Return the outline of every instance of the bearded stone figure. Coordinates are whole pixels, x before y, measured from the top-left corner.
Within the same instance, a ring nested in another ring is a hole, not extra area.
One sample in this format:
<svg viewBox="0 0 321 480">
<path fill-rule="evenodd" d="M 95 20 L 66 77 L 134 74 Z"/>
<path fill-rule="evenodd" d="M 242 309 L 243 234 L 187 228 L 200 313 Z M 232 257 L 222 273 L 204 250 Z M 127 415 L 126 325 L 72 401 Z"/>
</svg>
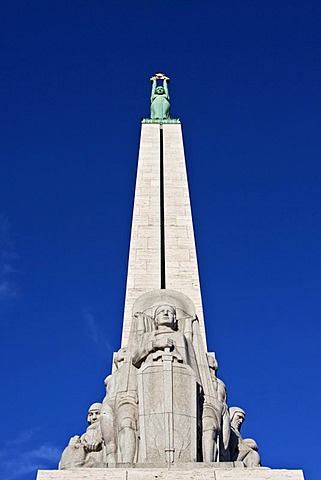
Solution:
<svg viewBox="0 0 321 480">
<path fill-rule="evenodd" d="M 71 438 L 68 445 L 62 455 L 59 465 L 59 469 L 63 470 L 67 469 L 85 467 L 96 467 L 103 466 L 104 462 L 104 455 L 103 448 L 104 444 L 101 432 L 99 418 L 100 418 L 102 403 L 94 403 L 89 407 L 87 419 L 89 426 L 84 434 L 80 436 L 75 436 Z"/>
<path fill-rule="evenodd" d="M 246 467 L 257 467 L 261 466 L 260 457 L 258 453 L 258 447 L 254 439 L 248 438 L 243 439 L 240 432 L 242 424 L 245 420 L 246 415 L 244 411 L 239 407 L 231 407 L 229 410 L 231 422 L 231 426 L 230 445 L 229 444 L 231 460 L 234 461 L 242 461 Z"/>
</svg>

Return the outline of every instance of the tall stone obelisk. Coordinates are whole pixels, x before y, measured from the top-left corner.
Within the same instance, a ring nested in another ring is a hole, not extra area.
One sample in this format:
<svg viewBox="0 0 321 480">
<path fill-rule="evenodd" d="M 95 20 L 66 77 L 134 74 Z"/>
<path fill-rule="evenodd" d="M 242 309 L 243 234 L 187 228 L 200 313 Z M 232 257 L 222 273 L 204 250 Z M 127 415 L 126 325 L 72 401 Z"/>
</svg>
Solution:
<svg viewBox="0 0 321 480">
<path fill-rule="evenodd" d="M 141 134 L 130 247 L 122 339 L 122 347 L 127 345 L 131 327 L 132 317 L 132 308 L 135 301 L 140 295 L 154 289 L 172 289 L 184 293 L 192 299 L 196 308 L 205 349 L 206 341 L 201 293 L 190 202 L 181 125 L 177 119 L 176 123 L 143 123 Z"/>
<path fill-rule="evenodd" d="M 151 117 L 143 120 L 142 125 L 130 246 L 121 348 L 114 355 L 113 373 L 105 379 L 106 395 L 101 403 L 95 402 L 89 407 L 87 420 L 89 425 L 83 435 L 72 437 L 63 452 L 57 471 L 39 471 L 37 480 L 148 480 L 155 477 L 170 480 L 184 479 L 247 480 L 304 480 L 302 471 L 274 470 L 262 467 L 256 441 L 250 438 L 243 439 L 240 430 L 245 418 L 245 411 L 239 407 L 227 407 L 226 385 L 216 376 L 218 367 L 215 354 L 207 351 L 201 294 L 180 120 L 171 118 L 168 88 L 169 78 L 162 74 L 152 76 Z"/>
</svg>

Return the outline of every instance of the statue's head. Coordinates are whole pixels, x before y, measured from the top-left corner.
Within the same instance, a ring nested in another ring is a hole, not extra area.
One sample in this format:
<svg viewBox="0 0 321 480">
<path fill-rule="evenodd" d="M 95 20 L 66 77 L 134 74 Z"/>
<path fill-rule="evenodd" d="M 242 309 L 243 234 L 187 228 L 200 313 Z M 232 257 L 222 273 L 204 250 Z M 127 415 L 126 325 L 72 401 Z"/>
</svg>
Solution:
<svg viewBox="0 0 321 480">
<path fill-rule="evenodd" d="M 214 352 L 210 353 L 207 353 L 207 357 L 208 363 L 210 369 L 214 370 L 214 372 L 217 372 L 218 368 L 218 363 L 216 359 L 215 354 Z"/>
<path fill-rule="evenodd" d="M 231 407 L 230 409 L 229 407 L 229 412 L 231 421 L 231 425 L 235 430 L 240 431 L 242 425 L 245 420 L 246 415 L 244 411 L 244 410 L 239 407 Z"/>
<path fill-rule="evenodd" d="M 97 403 L 92 404 L 89 408 L 88 412 L 87 421 L 90 425 L 98 421 L 100 416 L 102 405 L 102 404 L 97 402 Z"/>
<path fill-rule="evenodd" d="M 126 348 L 120 348 L 114 355 L 114 363 L 117 369 L 119 368 L 124 361 L 125 360 L 126 350 L 127 352 Z"/>
<path fill-rule="evenodd" d="M 162 326 L 168 326 L 172 328 L 172 329 L 176 329 L 177 328 L 176 321 L 176 309 L 172 305 L 168 305 L 164 304 L 166 305 L 161 305 L 156 308 L 154 315 L 154 319 L 157 327 Z"/>
<path fill-rule="evenodd" d="M 165 93 L 165 91 L 163 87 L 161 86 L 157 86 L 155 90 L 156 94 L 160 95 Z"/>
</svg>

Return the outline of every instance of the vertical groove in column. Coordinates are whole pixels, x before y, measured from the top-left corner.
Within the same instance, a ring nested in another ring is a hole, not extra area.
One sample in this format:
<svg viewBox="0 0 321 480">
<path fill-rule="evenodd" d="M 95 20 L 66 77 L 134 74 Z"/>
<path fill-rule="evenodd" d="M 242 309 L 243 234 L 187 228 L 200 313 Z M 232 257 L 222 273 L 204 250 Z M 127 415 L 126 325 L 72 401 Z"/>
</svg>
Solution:
<svg viewBox="0 0 321 480">
<path fill-rule="evenodd" d="M 160 238 L 161 246 L 160 244 L 161 264 L 161 276 L 160 289 L 166 289 L 165 262 L 165 222 L 164 199 L 164 161 L 163 154 L 164 156 L 163 141 L 163 128 L 160 124 Z"/>
</svg>

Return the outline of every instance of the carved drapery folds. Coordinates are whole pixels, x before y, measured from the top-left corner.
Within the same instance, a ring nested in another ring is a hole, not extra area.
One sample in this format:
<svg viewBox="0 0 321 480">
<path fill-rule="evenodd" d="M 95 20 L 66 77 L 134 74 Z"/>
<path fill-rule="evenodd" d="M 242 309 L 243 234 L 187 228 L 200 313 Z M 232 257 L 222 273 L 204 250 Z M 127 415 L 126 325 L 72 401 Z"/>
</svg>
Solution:
<svg viewBox="0 0 321 480">
<path fill-rule="evenodd" d="M 190 299 L 181 293 L 163 289 L 149 292 L 138 298 L 134 305 L 131 333 L 128 345 L 115 353 L 113 373 L 105 379 L 106 395 L 101 404 L 95 404 L 89 408 L 89 416 L 94 405 L 97 411 L 93 418 L 88 416 L 89 427 L 81 437 L 73 437 L 63 453 L 60 464 L 61 469 L 80 467 L 105 467 L 117 464 L 156 464 L 190 462 L 243 462 L 245 467 L 256 467 L 261 464 L 257 446 L 254 440 L 241 438 L 240 429 L 245 417 L 245 412 L 237 406 L 228 410 L 226 386 L 217 376 L 218 365 L 214 353 L 207 353 L 204 348 L 194 305 Z"/>
</svg>

